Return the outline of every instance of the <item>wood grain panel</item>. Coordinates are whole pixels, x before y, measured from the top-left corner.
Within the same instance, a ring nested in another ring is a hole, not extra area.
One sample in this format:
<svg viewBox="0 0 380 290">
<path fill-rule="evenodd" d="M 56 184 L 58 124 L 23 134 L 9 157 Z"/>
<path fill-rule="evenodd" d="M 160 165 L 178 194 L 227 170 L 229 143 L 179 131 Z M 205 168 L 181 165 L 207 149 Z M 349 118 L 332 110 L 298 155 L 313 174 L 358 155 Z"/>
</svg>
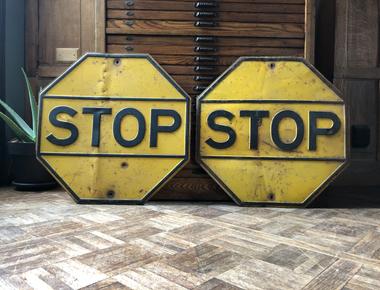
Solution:
<svg viewBox="0 0 380 290">
<path fill-rule="evenodd" d="M 352 139 L 351 154 L 352 162 L 342 179 L 342 184 L 361 184 L 365 182 L 380 184 L 379 179 L 375 177 L 380 169 L 379 157 L 380 153 L 379 120 L 380 109 L 379 105 L 380 91 L 379 76 L 375 73 L 379 70 L 380 50 L 379 42 L 380 36 L 380 25 L 378 20 L 380 15 L 380 0 L 355 1 L 351 0 L 338 0 L 336 8 L 337 13 L 336 34 L 335 67 L 334 83 L 341 89 L 350 108 L 351 135 Z M 367 143 L 366 136 L 370 138 Z M 369 137 L 367 133 L 367 129 L 370 133 Z"/>
<path fill-rule="evenodd" d="M 195 65 L 197 64 L 194 59 L 195 59 L 195 56 L 177 55 L 151 55 L 162 65 L 168 64 L 171 65 Z M 235 56 L 218 56 L 218 64 L 227 66 L 232 64 L 239 57 Z M 206 65 L 210 64 L 214 64 L 214 62 L 202 62 L 202 64 Z"/>
<path fill-rule="evenodd" d="M 296 38 L 304 38 L 304 26 L 299 24 L 291 24 L 287 23 L 283 24 L 275 23 L 243 23 L 229 22 L 219 23 L 219 27 L 211 27 L 207 29 L 201 29 L 194 26 L 194 22 L 184 21 L 135 20 L 132 24 L 122 20 L 107 20 L 107 33 L 112 34 L 146 34 L 169 35 L 185 35 L 183 36 L 193 35 L 233 36 L 260 37 Z"/>
<path fill-rule="evenodd" d="M 25 70 L 28 76 L 36 76 L 38 68 L 38 54 L 39 56 L 38 47 L 39 40 L 38 27 L 39 22 L 38 17 L 39 13 L 38 0 L 32 0 L 25 2 L 25 22 L 29 25 L 25 25 L 25 46 L 29 48 L 25 50 Z"/>
<path fill-rule="evenodd" d="M 204 55 L 229 56 L 259 55 L 276 56 L 282 55 L 285 56 L 303 56 L 303 49 L 291 48 L 282 48 L 260 47 L 245 47 L 233 46 L 234 47 L 225 46 L 223 47 L 218 47 L 217 52 L 206 52 L 201 54 Z M 111 53 L 148 53 L 154 55 L 161 55 L 159 54 L 168 55 L 168 54 L 175 55 L 199 55 L 199 53 L 194 50 L 194 46 L 163 46 L 141 45 L 107 45 L 107 51 Z M 203 46 L 211 46 L 209 45 L 200 45 Z"/>
<path fill-rule="evenodd" d="M 86 33 L 95 27 L 95 22 L 97 21 L 96 16 L 96 1 L 90 0 L 81 0 L 80 2 L 81 4 L 81 8 L 80 6 L 81 11 L 87 11 L 87 13 L 86 17 L 81 18 L 81 38 L 80 36 L 81 43 L 80 47 L 83 53 L 87 52 L 91 52 L 94 48 L 94 44 L 96 43 L 96 33 Z"/>
<path fill-rule="evenodd" d="M 256 3 L 267 4 L 305 4 L 305 0 L 218 0 L 219 3 L 253 3 L 258 4 Z M 182 0 L 180 1 L 187 2 L 196 2 L 198 1 L 190 0 Z M 160 1 L 177 1 L 175 0 L 157 0 Z M 211 1 L 215 1 L 217 0 L 213 0 Z"/>
<path fill-rule="evenodd" d="M 105 2 L 102 0 L 70 0 L 66 1 L 54 0 L 32 0 L 27 2 L 28 11 L 26 19 L 27 23 L 26 45 L 27 47 L 26 52 L 28 75 L 37 77 L 37 75 L 44 78 L 44 74 L 40 75 L 40 71 L 46 71 L 47 66 L 50 72 L 48 77 L 57 77 L 59 74 L 51 74 L 56 66 L 62 65 L 67 68 L 72 62 L 63 61 L 58 61 L 56 57 L 56 48 L 71 48 L 78 51 L 78 57 L 87 52 L 105 52 Z"/>
<path fill-rule="evenodd" d="M 198 81 L 194 78 L 196 78 L 196 76 L 185 74 L 187 75 L 173 75 L 173 77 L 178 83 L 187 84 L 196 84 L 194 83 L 203 84 L 208 84 L 211 82 L 206 80 L 204 81 Z M 211 78 L 217 78 L 217 75 L 209 75 L 205 74 Z"/>
<path fill-rule="evenodd" d="M 304 4 L 291 4 L 293 3 L 287 4 L 283 2 L 277 3 L 273 0 L 271 4 L 266 4 L 269 2 L 259 2 L 247 3 L 251 1 L 241 2 L 236 2 L 232 3 L 229 1 L 219 1 L 218 10 L 219 11 L 241 12 L 241 11 L 253 13 L 295 13 L 304 14 Z M 108 0 L 107 5 L 108 9 L 117 9 L 140 10 L 154 10 L 161 11 L 159 10 L 170 11 L 194 11 L 194 1 L 167 1 L 137 0 L 133 1 L 115 0 Z"/>
<path fill-rule="evenodd" d="M 232 22 L 265 23 L 304 23 L 305 19 L 303 14 L 277 13 L 249 13 L 242 11 L 237 12 L 221 12 L 217 13 L 217 20 L 223 22 Z M 107 18 L 112 19 L 119 19 L 134 20 L 138 19 L 143 20 L 171 20 L 184 21 L 189 20 L 193 22 L 196 18 L 193 11 L 168 11 L 164 10 L 159 12 L 152 10 L 133 10 L 109 9 L 107 12 Z"/>
<path fill-rule="evenodd" d="M 161 0 L 137 0 L 131 1 L 107 0 L 107 52 L 116 53 L 150 53 L 163 67 L 194 100 L 211 82 L 240 56 L 254 55 L 259 56 L 307 56 L 311 61 L 313 57 L 313 22 L 306 25 L 305 21 L 313 21 L 314 1 L 309 0 L 307 6 L 305 0 L 219 0 L 216 8 L 208 9 L 196 9 L 194 5 L 196 1 L 188 0 L 181 1 Z M 214 192 L 220 192 L 219 188 L 195 163 L 181 171 L 158 195 L 164 192 L 170 192 L 173 199 L 178 196 L 198 199 L 200 196 L 205 197 L 215 198 Z M 200 20 L 216 22 L 216 27 L 195 28 L 194 23 Z M 195 36 L 213 36 L 213 42 L 195 42 Z M 206 18 L 201 19 L 195 16 L 195 12 L 202 11 L 215 12 Z M 204 71 L 194 71 L 195 66 L 209 67 L 215 69 Z M 198 56 L 210 56 L 214 58 L 204 61 L 199 61 Z M 198 51 L 195 47 L 214 48 L 209 51 Z M 195 125 L 195 106 L 192 102 L 193 113 L 192 118 Z M 193 155 L 196 151 L 193 138 L 191 147 Z M 195 77 L 207 77 L 200 80 Z M 192 137 L 195 129 L 192 125 Z"/>
<path fill-rule="evenodd" d="M 39 64 L 43 64 L 54 65 L 56 62 L 56 48 L 80 48 L 81 44 L 81 17 L 80 13 L 81 9 L 81 1 L 72 0 L 64 1 L 39 0 L 39 15 L 45 15 L 39 18 L 39 59 L 38 57 Z M 61 11 L 65 11 L 65 13 L 60 13 Z"/>
<path fill-rule="evenodd" d="M 348 208 L 320 208 L 298 209 L 270 208 L 241 208 L 228 201 L 223 193 L 214 196 L 218 202 L 162 202 L 152 201 L 146 206 L 120 206 L 78 205 L 61 189 L 48 192 L 16 192 L 8 188 L 0 188 L 0 289 L 83 289 L 87 290 L 104 289 L 232 289 L 253 289 L 263 285 L 269 289 L 378 289 L 380 273 L 380 227 L 378 203 L 376 208 L 350 209 L 356 202 L 348 204 Z M 160 193 L 162 199 L 177 199 L 176 191 L 183 192 L 182 196 L 194 200 L 193 192 L 199 193 L 196 197 L 203 200 L 212 189 L 212 185 L 206 185 L 207 179 L 201 178 L 185 189 L 182 184 L 173 185 Z M 351 196 L 363 196 L 363 191 L 350 188 Z M 343 190 L 340 197 L 349 200 L 347 192 Z M 335 190 L 334 195 L 339 196 Z"/>
<path fill-rule="evenodd" d="M 123 44 L 146 45 L 153 45 L 163 47 L 175 45 L 176 46 L 188 46 L 192 47 L 197 45 L 195 41 L 195 37 L 187 36 L 171 36 L 149 35 L 107 35 L 107 44 Z M 262 38 L 240 37 L 215 37 L 215 41 L 208 43 L 203 43 L 203 45 L 215 45 L 223 47 L 227 46 L 246 47 L 268 47 L 291 48 L 296 48 L 303 49 L 304 45 L 303 39 L 283 38 Z"/>
</svg>

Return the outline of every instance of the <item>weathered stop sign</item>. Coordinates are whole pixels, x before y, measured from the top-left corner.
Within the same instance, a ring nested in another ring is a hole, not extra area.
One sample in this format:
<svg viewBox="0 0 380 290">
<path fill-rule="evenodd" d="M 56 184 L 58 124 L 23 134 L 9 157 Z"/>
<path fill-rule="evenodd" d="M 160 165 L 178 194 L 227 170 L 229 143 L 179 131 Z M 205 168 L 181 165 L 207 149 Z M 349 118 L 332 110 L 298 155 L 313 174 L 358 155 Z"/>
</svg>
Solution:
<svg viewBox="0 0 380 290">
<path fill-rule="evenodd" d="M 197 159 L 203 167 L 236 202 L 243 205 L 254 203 L 298 204 L 302 205 L 312 200 L 343 168 L 346 162 L 346 129 L 345 106 L 336 89 L 319 73 L 303 59 L 295 58 L 261 58 L 247 57 L 241 58 L 209 87 L 197 100 L 198 125 L 197 130 L 198 154 Z"/>
<path fill-rule="evenodd" d="M 40 94 L 40 117 L 37 148 L 37 157 L 78 202 L 115 203 L 143 203 L 185 164 L 189 156 L 189 128 L 190 101 L 187 95 L 149 55 L 113 55 L 87 54 L 72 66 Z"/>
</svg>

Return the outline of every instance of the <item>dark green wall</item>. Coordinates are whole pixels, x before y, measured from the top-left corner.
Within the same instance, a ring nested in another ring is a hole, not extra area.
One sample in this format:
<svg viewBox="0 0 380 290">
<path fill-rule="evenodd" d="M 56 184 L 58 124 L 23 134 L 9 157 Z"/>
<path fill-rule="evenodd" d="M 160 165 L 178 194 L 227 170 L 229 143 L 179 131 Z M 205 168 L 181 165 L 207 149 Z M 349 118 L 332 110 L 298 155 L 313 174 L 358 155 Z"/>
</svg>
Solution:
<svg viewBox="0 0 380 290">
<path fill-rule="evenodd" d="M 6 99 L 8 104 L 19 113 L 24 114 L 24 100 L 25 92 L 23 76 L 22 77 L 21 69 L 24 65 L 24 31 L 25 27 L 24 22 L 24 0 L 5 0 L 6 5 L 5 16 L 5 56 L 6 54 L 5 63 L 5 84 L 6 82 L 5 91 Z"/>
<path fill-rule="evenodd" d="M 5 101 L 5 1 L 0 1 L 0 99 Z M 5 128 L 3 122 L 0 121 L 0 184 L 6 183 L 8 178 L 8 164 L 6 156 L 6 147 Z"/>
<path fill-rule="evenodd" d="M 25 93 L 24 82 L 20 68 L 24 66 L 24 0 L 0 0 L 0 98 L 5 101 L 16 110 L 19 114 L 24 115 L 24 101 Z M 0 185 L 8 182 L 9 163 L 6 154 L 6 141 L 13 136 L 8 129 L 4 131 L 4 126 L 1 121 L 0 128 Z"/>
</svg>

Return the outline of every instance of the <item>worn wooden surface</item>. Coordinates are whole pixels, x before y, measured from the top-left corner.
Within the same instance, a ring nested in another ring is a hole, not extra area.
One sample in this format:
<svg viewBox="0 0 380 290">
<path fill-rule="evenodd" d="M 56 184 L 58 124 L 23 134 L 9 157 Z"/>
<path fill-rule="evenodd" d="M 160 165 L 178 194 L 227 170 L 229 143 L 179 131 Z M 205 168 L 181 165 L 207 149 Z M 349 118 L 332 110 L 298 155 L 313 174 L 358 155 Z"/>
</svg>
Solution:
<svg viewBox="0 0 380 290">
<path fill-rule="evenodd" d="M 315 0 L 293 0 L 289 1 L 279 0 L 223 0 L 217 1 L 217 7 L 204 9 L 194 7 L 195 2 L 190 0 L 175 1 L 171 0 L 158 1 L 144 0 L 127 1 L 117 0 L 107 0 L 106 13 L 106 51 L 112 53 L 150 53 L 192 98 L 193 105 L 197 96 L 234 62 L 241 56 L 304 56 L 313 63 L 314 57 L 314 50 Z M 180 178 L 173 178 L 159 194 L 169 189 L 174 197 L 194 199 L 201 195 L 193 188 L 206 189 L 202 191 L 204 197 L 210 199 L 217 195 L 222 196 L 215 183 L 194 161 L 182 170 Z M 213 22 L 215 26 L 209 27 L 199 27 L 195 25 L 197 21 Z M 196 16 L 197 12 L 207 12 L 214 16 L 204 17 Z M 193 156 L 196 150 L 194 134 L 192 134 L 192 150 Z M 199 36 L 213 37 L 213 41 L 198 40 Z M 192 123 L 195 127 L 195 106 L 193 106 Z M 209 57 L 201 61 L 202 57 Z"/>
<path fill-rule="evenodd" d="M 0 289 L 380 289 L 380 209 L 296 209 L 240 208 L 231 203 L 218 204 L 206 203 L 174 203 L 152 202 L 145 206 L 107 206 L 75 204 L 67 194 L 59 190 L 45 193 L 22 193 L 2 188 L 0 192 Z"/>
<path fill-rule="evenodd" d="M 36 87 L 43 86 L 47 78 L 54 78 L 61 74 L 71 63 L 57 60 L 56 53 L 56 48 L 71 48 L 78 49 L 78 56 L 88 52 L 105 52 L 105 0 L 82 0 L 78 1 L 74 0 L 63 1 L 55 0 L 29 0 L 25 2 L 26 7 L 25 20 L 25 43 L 26 73 L 32 78 L 36 78 Z"/>
<path fill-rule="evenodd" d="M 379 104 L 380 92 L 380 24 L 379 20 L 380 14 L 380 0 L 367 0 L 363 1 L 347 0 L 336 0 L 336 24 L 335 63 L 334 82 L 342 92 L 350 109 L 351 128 L 368 129 L 370 133 L 368 143 L 358 134 L 354 134 L 359 130 L 352 130 L 351 165 L 342 177 L 341 182 L 347 185 L 358 184 L 371 185 L 380 185 L 380 149 L 379 118 L 380 108 Z"/>
</svg>

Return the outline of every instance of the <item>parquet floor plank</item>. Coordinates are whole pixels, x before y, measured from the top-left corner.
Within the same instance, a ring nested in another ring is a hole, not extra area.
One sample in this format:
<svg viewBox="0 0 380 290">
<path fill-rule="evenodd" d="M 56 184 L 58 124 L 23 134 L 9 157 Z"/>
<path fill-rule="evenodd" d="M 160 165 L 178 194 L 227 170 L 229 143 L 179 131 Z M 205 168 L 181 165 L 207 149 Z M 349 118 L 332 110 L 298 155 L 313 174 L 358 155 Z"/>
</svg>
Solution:
<svg viewBox="0 0 380 290">
<path fill-rule="evenodd" d="M 67 194 L 60 190 L 42 193 L 18 193 L 3 187 L 0 191 L 0 289 L 82 289 L 86 290 L 103 289 L 193 289 L 197 290 L 214 289 L 373 289 L 380 289 L 380 209 L 298 209 L 276 208 L 240 208 L 231 203 L 211 203 L 151 202 L 144 206 L 88 205 L 76 205 Z"/>
</svg>

